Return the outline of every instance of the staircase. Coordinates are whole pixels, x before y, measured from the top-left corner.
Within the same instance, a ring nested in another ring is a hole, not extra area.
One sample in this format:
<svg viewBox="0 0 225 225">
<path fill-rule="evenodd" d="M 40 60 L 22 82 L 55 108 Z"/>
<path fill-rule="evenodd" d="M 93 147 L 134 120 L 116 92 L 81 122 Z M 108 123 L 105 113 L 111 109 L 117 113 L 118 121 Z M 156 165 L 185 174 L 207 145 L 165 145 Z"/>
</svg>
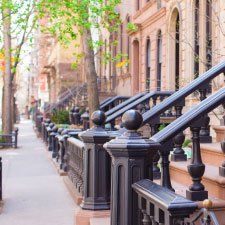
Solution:
<svg viewBox="0 0 225 225">
<path fill-rule="evenodd" d="M 206 167 L 204 176 L 203 177 L 203 183 L 208 191 L 209 193 L 209 197 L 215 200 L 220 207 L 225 207 L 225 177 L 219 176 L 219 168 L 225 160 L 224 155 L 221 148 L 221 141 L 223 141 L 225 137 L 225 126 L 217 125 L 212 127 L 215 132 L 215 142 L 211 143 L 202 143 L 200 144 L 202 160 Z M 190 163 L 190 159 L 185 162 L 170 162 L 170 173 L 173 186 L 177 191 L 184 195 L 187 188 L 191 182 L 191 178 L 187 170 L 187 167 Z"/>
</svg>

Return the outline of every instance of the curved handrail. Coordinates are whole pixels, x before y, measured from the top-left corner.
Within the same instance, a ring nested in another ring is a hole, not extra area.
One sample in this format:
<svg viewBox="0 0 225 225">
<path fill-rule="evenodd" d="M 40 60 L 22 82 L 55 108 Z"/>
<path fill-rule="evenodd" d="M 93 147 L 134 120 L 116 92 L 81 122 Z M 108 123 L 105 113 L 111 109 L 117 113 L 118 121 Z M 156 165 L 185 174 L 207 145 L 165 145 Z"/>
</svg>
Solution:
<svg viewBox="0 0 225 225">
<path fill-rule="evenodd" d="M 100 107 L 101 106 L 112 99 L 114 97 L 109 97 L 105 99 L 100 103 Z"/>
<path fill-rule="evenodd" d="M 208 113 L 223 103 L 224 103 L 225 99 L 225 88 L 222 88 L 214 94 L 202 101 L 197 105 L 192 108 L 167 126 L 162 130 L 157 133 L 149 139 L 152 140 L 158 143 L 163 143 L 167 141 L 172 138 L 180 132 L 184 130 L 189 127 L 192 123 L 199 119 L 204 115 Z"/>
<path fill-rule="evenodd" d="M 128 99 L 130 97 L 124 96 L 116 96 L 114 97 L 105 103 L 100 106 L 100 110 L 102 110 L 106 107 L 113 103 L 114 102 L 118 100 L 124 99 Z"/>
<path fill-rule="evenodd" d="M 105 114 L 107 115 L 105 116 L 109 116 L 119 110 L 131 103 L 135 101 L 140 98 L 146 94 L 148 93 L 139 93 L 130 98 L 126 100 L 120 104 L 107 111 Z"/>
<path fill-rule="evenodd" d="M 155 107 L 148 111 L 143 114 L 143 125 L 149 122 L 154 118 L 158 116 L 165 111 L 181 101 L 186 97 L 195 91 L 199 89 L 210 82 L 210 80 L 211 80 L 220 74 L 224 72 L 225 72 L 225 61 L 224 61 L 219 64 L 213 67 L 209 70 L 194 80 L 189 84 L 178 91 L 176 92 L 161 103 L 155 106 Z"/>
<path fill-rule="evenodd" d="M 149 99 L 154 97 L 157 96 L 169 96 L 175 92 L 167 91 L 153 91 L 155 92 L 151 92 L 138 99 L 130 104 L 124 107 L 113 114 L 107 117 L 106 122 L 107 123 L 109 123 L 117 118 L 127 111 L 134 108 L 135 107 L 140 104 L 143 103 Z"/>
</svg>

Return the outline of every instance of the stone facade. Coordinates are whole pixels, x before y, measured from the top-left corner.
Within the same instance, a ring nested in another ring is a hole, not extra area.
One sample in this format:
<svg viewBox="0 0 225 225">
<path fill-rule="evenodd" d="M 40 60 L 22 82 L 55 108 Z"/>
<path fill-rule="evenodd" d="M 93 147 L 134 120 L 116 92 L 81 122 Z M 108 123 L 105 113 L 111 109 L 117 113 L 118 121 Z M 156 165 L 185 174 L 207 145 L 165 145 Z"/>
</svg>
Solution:
<svg viewBox="0 0 225 225">
<path fill-rule="evenodd" d="M 104 72 L 105 76 L 113 83 L 113 79 L 116 80 L 115 84 L 113 88 L 117 94 L 133 94 L 150 89 L 151 90 L 174 90 L 182 87 L 187 84 L 196 77 L 224 59 L 225 38 L 224 31 L 225 8 L 223 1 L 205 0 L 140 0 L 127 1 L 123 0 L 118 10 L 120 13 L 123 23 L 118 33 L 115 38 L 118 42 L 118 46 L 113 50 L 117 53 L 127 54 L 129 59 L 130 64 L 123 68 L 118 69 L 111 63 Z M 223 85 L 223 78 L 222 76 L 213 81 L 213 88 L 217 89 Z M 136 25 L 136 29 L 128 32 L 126 28 L 129 21 Z M 110 40 L 110 35 L 105 32 L 102 38 L 107 44 Z M 115 54 L 112 49 L 112 55 Z"/>
<path fill-rule="evenodd" d="M 37 96 L 41 99 L 42 103 L 48 102 L 52 103 L 57 102 L 58 98 L 67 90 L 75 86 L 82 85 L 85 81 L 83 62 L 79 62 L 75 70 L 72 65 L 76 62 L 76 56 L 74 53 L 82 53 L 82 46 L 79 38 L 68 46 L 62 46 L 56 38 L 49 34 L 38 32 L 37 44 L 38 53 L 37 56 L 37 62 L 38 74 L 33 82 L 38 82 L 38 92 Z M 47 21 L 48 20 L 44 19 L 39 23 L 43 26 L 47 25 Z M 79 43 L 79 45 L 76 44 Z"/>
</svg>

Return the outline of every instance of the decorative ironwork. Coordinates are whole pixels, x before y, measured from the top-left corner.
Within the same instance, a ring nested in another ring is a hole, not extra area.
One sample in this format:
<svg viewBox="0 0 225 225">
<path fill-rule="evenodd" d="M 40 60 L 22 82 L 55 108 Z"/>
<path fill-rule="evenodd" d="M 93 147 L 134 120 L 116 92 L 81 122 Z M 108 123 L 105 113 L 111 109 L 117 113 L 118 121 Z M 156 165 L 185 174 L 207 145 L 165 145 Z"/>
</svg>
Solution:
<svg viewBox="0 0 225 225">
<path fill-rule="evenodd" d="M 83 181 L 84 169 L 84 146 L 83 142 L 82 142 L 77 139 L 73 138 L 69 138 L 68 141 L 67 161 L 68 169 L 68 176 L 74 185 L 77 191 L 83 195 L 83 187 L 84 179 Z"/>
</svg>

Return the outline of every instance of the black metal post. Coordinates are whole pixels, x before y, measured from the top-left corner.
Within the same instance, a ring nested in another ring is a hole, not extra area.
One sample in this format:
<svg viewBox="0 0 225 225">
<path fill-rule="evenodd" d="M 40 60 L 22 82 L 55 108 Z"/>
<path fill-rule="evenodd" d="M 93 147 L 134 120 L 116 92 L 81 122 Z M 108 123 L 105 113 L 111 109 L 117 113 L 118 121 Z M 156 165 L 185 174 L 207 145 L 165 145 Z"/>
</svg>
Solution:
<svg viewBox="0 0 225 225">
<path fill-rule="evenodd" d="M 90 110 L 86 109 L 85 113 L 82 114 L 81 117 L 83 125 L 83 129 L 86 130 L 90 128 L 90 124 L 89 122 L 90 116 L 89 115 L 89 111 Z"/>
<path fill-rule="evenodd" d="M 73 114 L 74 124 L 76 125 L 80 125 L 80 118 L 81 120 L 80 112 L 80 108 L 78 107 L 76 107 L 74 113 Z"/>
<path fill-rule="evenodd" d="M 192 145 L 192 158 L 191 163 L 188 167 L 188 171 L 192 178 L 193 183 L 186 192 L 186 195 L 188 199 L 195 201 L 200 201 L 204 200 L 208 198 L 208 193 L 205 189 L 204 185 L 201 182 L 203 176 L 205 171 L 205 166 L 202 161 L 200 147 L 200 135 L 201 125 L 204 118 L 203 118 L 193 123 L 191 127 L 193 147 Z"/>
<path fill-rule="evenodd" d="M 68 153 L 67 155 L 68 151 L 68 145 L 67 141 L 69 137 L 68 132 L 68 130 L 64 130 L 62 134 L 63 136 L 62 144 L 64 149 L 64 154 L 62 160 L 62 170 L 66 172 L 68 171 L 68 161 L 67 163 L 68 157 Z"/>
<path fill-rule="evenodd" d="M 69 114 L 70 124 L 74 124 L 74 119 L 73 114 L 75 111 L 75 106 L 70 110 Z"/>
<path fill-rule="evenodd" d="M 139 225 L 141 221 L 140 215 L 138 212 L 138 200 L 136 195 L 131 188 L 133 183 L 146 178 L 152 179 L 152 158 L 155 152 L 149 150 L 151 143 L 141 137 L 137 130 L 141 127 L 143 119 L 140 113 L 134 110 L 129 110 L 124 114 L 122 119 L 124 125 L 127 130 L 124 134 L 109 142 L 104 145 L 104 146 L 109 153 L 112 159 L 112 171 L 111 212 L 111 225 Z"/>
<path fill-rule="evenodd" d="M 201 128 L 200 135 L 200 142 L 203 143 L 212 143 L 212 136 L 210 136 L 210 127 L 209 122 L 210 124 L 210 118 L 207 113 L 205 116 L 204 114 L 204 119 L 203 124 Z M 207 91 L 209 87 L 209 84 L 207 89 L 207 87 L 200 89 L 199 88 L 200 96 L 200 100 L 202 101 L 207 98 Z"/>
<path fill-rule="evenodd" d="M 159 152 L 157 151 L 154 156 L 153 159 L 153 179 L 156 180 L 161 178 L 161 173 L 160 169 L 158 165 L 160 158 Z M 153 120 L 149 123 L 151 131 L 151 136 L 152 136 L 158 132 L 159 131 L 160 121 L 160 120 L 157 116 L 157 118 Z"/>
<path fill-rule="evenodd" d="M 2 159 L 0 156 L 0 201 L 2 201 Z"/>
<path fill-rule="evenodd" d="M 161 169 L 162 173 L 161 178 L 161 184 L 162 186 L 167 188 L 173 191 L 175 190 L 172 187 L 170 176 L 170 171 L 169 166 L 170 162 L 169 160 L 170 152 L 173 151 L 173 142 L 171 139 L 169 142 L 163 143 L 159 151 L 161 158 Z"/>
<path fill-rule="evenodd" d="M 225 177 L 225 160 L 219 168 L 219 175 L 223 177 Z M 224 155 L 225 155 L 225 141 L 221 142 L 221 148 Z"/>
<path fill-rule="evenodd" d="M 19 129 L 17 127 L 14 132 L 15 138 L 14 144 L 14 148 L 17 148 L 18 146 L 18 133 Z"/>
<path fill-rule="evenodd" d="M 173 142 L 174 140 L 174 145 L 175 149 L 172 155 L 171 156 L 171 161 L 187 161 L 187 156 L 184 151 L 182 147 L 183 144 L 185 140 L 185 136 L 183 132 L 180 132 L 179 134 L 174 137 Z M 184 104 L 179 105 L 175 106 L 176 114 L 176 118 L 180 118 L 178 117 L 182 116 L 182 111 Z"/>
<path fill-rule="evenodd" d="M 52 131 L 49 136 L 49 146 L 48 150 L 51 151 L 53 151 L 54 153 L 55 149 L 55 137 L 58 133 L 57 134 L 58 130 L 57 126 L 54 126 L 52 129 Z"/>
<path fill-rule="evenodd" d="M 84 160 L 84 196 L 83 201 L 81 205 L 82 209 L 93 210 L 108 210 L 110 207 L 110 186 L 111 162 L 110 157 L 103 147 L 103 144 L 110 140 L 109 134 L 102 128 L 105 123 L 106 117 L 102 111 L 97 111 L 92 114 L 91 119 L 94 124 L 94 127 L 80 134 L 79 136 L 83 141 L 85 145 Z"/>
</svg>

